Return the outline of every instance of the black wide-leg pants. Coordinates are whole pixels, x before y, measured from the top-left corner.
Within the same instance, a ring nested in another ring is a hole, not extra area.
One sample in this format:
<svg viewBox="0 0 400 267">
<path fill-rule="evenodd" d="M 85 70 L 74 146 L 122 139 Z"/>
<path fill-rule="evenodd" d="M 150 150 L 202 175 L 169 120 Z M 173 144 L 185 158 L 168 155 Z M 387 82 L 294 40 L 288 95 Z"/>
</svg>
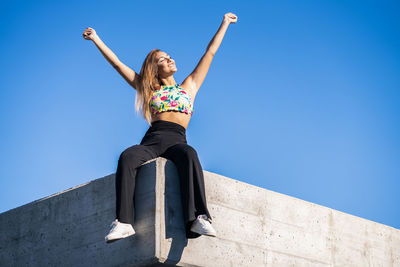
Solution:
<svg viewBox="0 0 400 267">
<path fill-rule="evenodd" d="M 200 234 L 190 231 L 193 221 L 201 214 L 206 214 L 208 218 L 212 219 L 207 207 L 204 182 L 203 171 L 197 153 L 193 147 L 187 144 L 186 135 L 186 129 L 179 124 L 169 121 L 160 120 L 153 122 L 142 139 L 140 144 L 134 145 L 124 150 L 119 157 L 116 175 L 116 217 L 120 222 L 134 224 L 134 195 L 136 176 L 138 167 L 145 162 L 160 156 L 173 161 L 177 168 L 179 176 L 182 206 L 187 238 L 198 238 Z"/>
</svg>

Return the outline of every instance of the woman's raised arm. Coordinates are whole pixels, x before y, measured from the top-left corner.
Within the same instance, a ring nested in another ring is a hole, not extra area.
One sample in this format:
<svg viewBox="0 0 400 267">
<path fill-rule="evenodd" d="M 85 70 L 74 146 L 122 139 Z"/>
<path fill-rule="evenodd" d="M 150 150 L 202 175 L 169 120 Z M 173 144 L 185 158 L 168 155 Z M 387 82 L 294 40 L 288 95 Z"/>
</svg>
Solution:
<svg viewBox="0 0 400 267">
<path fill-rule="evenodd" d="M 194 97 L 199 89 L 205 78 L 208 71 L 213 58 L 219 47 L 221 43 L 227 29 L 230 23 L 237 23 L 237 16 L 232 13 L 225 14 L 222 22 L 217 32 L 212 39 L 207 47 L 206 51 L 193 71 L 185 80 L 183 83 L 187 82 L 190 86 L 192 91 L 192 97 Z"/>
<path fill-rule="evenodd" d="M 87 28 L 83 34 L 84 39 L 88 40 L 92 40 L 105 58 L 131 86 L 135 89 L 137 88 L 138 80 L 140 78 L 138 74 L 119 60 L 117 56 L 110 50 L 98 36 L 96 32 L 93 28 Z"/>
</svg>

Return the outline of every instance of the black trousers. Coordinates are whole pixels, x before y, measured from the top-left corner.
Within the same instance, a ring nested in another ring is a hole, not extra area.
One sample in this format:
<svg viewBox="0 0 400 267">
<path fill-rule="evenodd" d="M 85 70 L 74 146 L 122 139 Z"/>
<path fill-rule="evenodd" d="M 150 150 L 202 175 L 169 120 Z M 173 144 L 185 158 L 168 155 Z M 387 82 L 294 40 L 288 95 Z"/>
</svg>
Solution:
<svg viewBox="0 0 400 267">
<path fill-rule="evenodd" d="M 176 166 L 179 174 L 182 205 L 187 238 L 196 238 L 201 235 L 190 231 L 193 221 L 201 214 L 206 214 L 208 218 L 212 219 L 207 207 L 205 192 L 204 180 L 202 168 L 197 153 L 193 147 L 187 144 L 186 135 L 186 129 L 177 123 L 161 120 L 153 122 L 139 144 L 134 145 L 124 150 L 119 157 L 116 175 L 116 217 L 120 222 L 134 224 L 134 193 L 137 170 L 142 163 L 160 156 L 171 160 Z"/>
</svg>

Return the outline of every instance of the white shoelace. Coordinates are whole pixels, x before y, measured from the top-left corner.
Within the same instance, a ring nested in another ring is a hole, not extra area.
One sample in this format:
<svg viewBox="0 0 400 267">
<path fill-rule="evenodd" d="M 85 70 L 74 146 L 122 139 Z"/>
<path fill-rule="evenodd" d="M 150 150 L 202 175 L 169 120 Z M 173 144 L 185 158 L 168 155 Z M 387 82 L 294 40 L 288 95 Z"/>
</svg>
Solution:
<svg viewBox="0 0 400 267">
<path fill-rule="evenodd" d="M 110 225 L 110 227 L 112 227 L 110 231 L 113 231 L 114 229 L 117 225 L 117 221 L 114 220 Z"/>
<path fill-rule="evenodd" d="M 208 221 L 211 225 L 212 221 L 211 219 L 206 216 L 208 215 L 203 214 L 201 215 L 199 215 L 199 217 L 207 221 Z"/>
</svg>

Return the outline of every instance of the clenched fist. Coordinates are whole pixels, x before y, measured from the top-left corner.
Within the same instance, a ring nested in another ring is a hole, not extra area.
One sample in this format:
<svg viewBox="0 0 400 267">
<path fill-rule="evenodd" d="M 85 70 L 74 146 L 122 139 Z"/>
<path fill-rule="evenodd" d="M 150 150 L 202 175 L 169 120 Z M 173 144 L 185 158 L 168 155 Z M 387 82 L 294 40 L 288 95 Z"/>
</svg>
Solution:
<svg viewBox="0 0 400 267">
<path fill-rule="evenodd" d="M 237 16 L 234 14 L 230 12 L 231 13 L 227 13 L 224 15 L 223 22 L 230 23 L 228 24 L 232 23 L 236 23 L 237 21 Z"/>
<path fill-rule="evenodd" d="M 83 38 L 87 40 L 92 40 L 96 37 L 97 37 L 96 31 L 92 28 L 88 27 L 83 33 Z"/>
</svg>

